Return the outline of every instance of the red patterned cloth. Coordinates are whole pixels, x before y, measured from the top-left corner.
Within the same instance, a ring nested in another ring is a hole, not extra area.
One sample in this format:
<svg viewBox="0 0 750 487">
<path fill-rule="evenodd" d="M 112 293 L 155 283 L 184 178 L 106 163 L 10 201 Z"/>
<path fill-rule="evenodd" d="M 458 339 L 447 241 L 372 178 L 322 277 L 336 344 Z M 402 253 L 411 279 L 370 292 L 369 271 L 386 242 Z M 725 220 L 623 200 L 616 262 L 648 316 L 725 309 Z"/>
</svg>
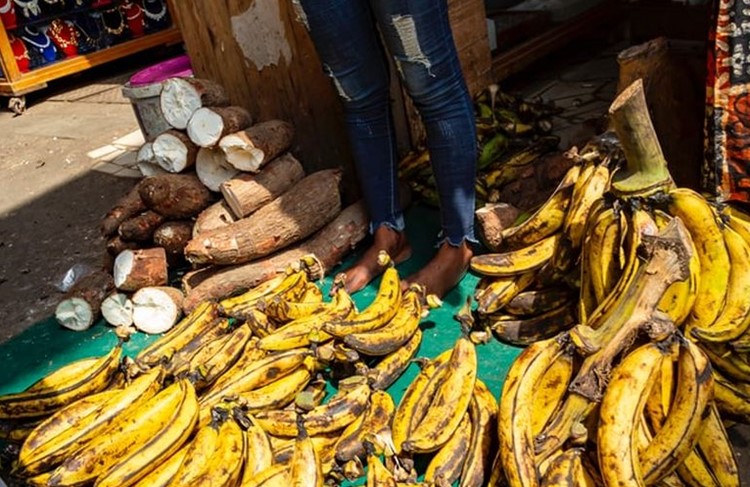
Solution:
<svg viewBox="0 0 750 487">
<path fill-rule="evenodd" d="M 746 9 L 745 2 L 730 0 L 717 0 L 715 4 L 713 24 L 709 37 L 706 107 L 706 151 L 702 173 L 702 184 L 705 190 L 726 201 L 750 201 L 750 32 L 745 27 L 750 21 L 750 13 Z"/>
<path fill-rule="evenodd" d="M 16 18 L 14 2 L 13 0 L 0 0 L 0 21 L 4 25 L 6 29 L 12 29 L 16 27 L 17 23 L 17 18 Z"/>
<path fill-rule="evenodd" d="M 14 55 L 19 71 L 23 73 L 30 71 L 30 57 L 28 53 L 27 48 L 23 41 L 19 38 L 16 38 L 12 36 L 9 36 L 10 45 Z"/>
<path fill-rule="evenodd" d="M 78 54 L 78 39 L 79 33 L 70 21 L 65 21 L 61 19 L 54 19 L 47 30 L 47 34 L 59 50 L 64 53 L 65 57 L 71 57 Z"/>
<path fill-rule="evenodd" d="M 125 18 L 132 36 L 137 37 L 144 35 L 145 31 L 145 19 L 143 9 L 138 3 L 134 2 L 126 1 L 120 7 Z"/>
</svg>

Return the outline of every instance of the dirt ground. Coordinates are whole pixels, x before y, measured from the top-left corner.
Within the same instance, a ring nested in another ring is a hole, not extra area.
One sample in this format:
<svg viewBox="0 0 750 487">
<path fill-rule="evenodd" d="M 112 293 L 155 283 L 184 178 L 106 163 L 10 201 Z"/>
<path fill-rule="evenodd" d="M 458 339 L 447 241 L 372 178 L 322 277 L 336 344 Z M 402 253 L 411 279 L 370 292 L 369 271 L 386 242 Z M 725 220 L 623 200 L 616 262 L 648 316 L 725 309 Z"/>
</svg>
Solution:
<svg viewBox="0 0 750 487">
<path fill-rule="evenodd" d="M 98 233 L 98 222 L 118 197 L 133 185 L 132 172 L 114 173 L 87 154 L 139 129 L 130 101 L 121 96 L 120 86 L 133 72 L 176 54 L 173 50 L 157 50 L 105 66 L 53 83 L 46 89 L 27 96 L 27 112 L 17 117 L 6 109 L 0 110 L 0 324 L 0 343 L 52 313 L 60 295 L 56 287 L 67 270 L 77 264 L 87 266 L 101 265 L 104 252 L 104 243 Z"/>
</svg>

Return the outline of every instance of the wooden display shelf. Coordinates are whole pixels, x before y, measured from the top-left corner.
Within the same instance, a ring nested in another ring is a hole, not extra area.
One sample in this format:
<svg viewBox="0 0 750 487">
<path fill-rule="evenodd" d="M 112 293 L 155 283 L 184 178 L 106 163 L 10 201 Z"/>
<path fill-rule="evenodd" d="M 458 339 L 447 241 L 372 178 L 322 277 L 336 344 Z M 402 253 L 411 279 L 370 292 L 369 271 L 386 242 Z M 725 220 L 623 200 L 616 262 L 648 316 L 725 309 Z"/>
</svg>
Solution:
<svg viewBox="0 0 750 487">
<path fill-rule="evenodd" d="M 175 26 L 101 50 L 89 54 L 72 57 L 38 68 L 26 73 L 20 73 L 14 63 L 3 63 L 3 71 L 7 78 L 0 78 L 0 95 L 9 96 L 19 96 L 46 87 L 46 83 L 52 80 L 60 78 L 153 47 L 181 42 L 181 36 L 179 31 Z M 0 29 L 0 52 L 3 44 L 7 45 L 7 34 Z"/>
<path fill-rule="evenodd" d="M 501 81 L 520 72 L 539 59 L 554 52 L 575 39 L 601 28 L 615 19 L 620 8 L 617 3 L 610 0 L 588 10 L 571 19 L 552 26 L 542 33 L 509 49 L 495 54 L 492 60 L 492 75 L 494 80 Z"/>
</svg>

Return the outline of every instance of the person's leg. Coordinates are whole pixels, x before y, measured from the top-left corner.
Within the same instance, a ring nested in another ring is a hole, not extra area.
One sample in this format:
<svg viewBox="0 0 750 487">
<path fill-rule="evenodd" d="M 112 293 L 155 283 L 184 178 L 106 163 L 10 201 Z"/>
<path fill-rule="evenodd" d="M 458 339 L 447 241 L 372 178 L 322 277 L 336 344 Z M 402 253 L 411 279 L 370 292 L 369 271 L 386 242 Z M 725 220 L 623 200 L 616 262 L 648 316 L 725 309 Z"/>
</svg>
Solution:
<svg viewBox="0 0 750 487">
<path fill-rule="evenodd" d="M 428 292 L 441 296 L 457 284 L 466 271 L 472 255 L 471 244 L 475 243 L 474 226 L 475 179 L 477 150 L 473 107 L 462 73 L 450 27 L 446 0 L 379 0 L 371 2 L 388 49 L 393 56 L 405 85 L 418 110 L 426 128 L 427 142 L 440 200 L 441 234 L 438 251 L 431 261 L 416 274 L 408 278 L 407 282 L 415 281 L 426 285 Z"/>
<path fill-rule="evenodd" d="M 345 271 L 347 291 L 353 292 L 362 288 L 384 270 L 377 265 L 377 255 L 380 250 L 386 250 L 394 261 L 399 262 L 409 257 L 411 250 L 403 232 L 404 221 L 397 188 L 397 159 L 395 137 L 390 105 L 388 64 L 378 34 L 368 0 L 299 0 L 297 4 L 328 75 L 332 78 L 343 104 L 346 123 L 362 191 L 370 217 L 370 228 L 374 242 L 355 265 Z"/>
</svg>

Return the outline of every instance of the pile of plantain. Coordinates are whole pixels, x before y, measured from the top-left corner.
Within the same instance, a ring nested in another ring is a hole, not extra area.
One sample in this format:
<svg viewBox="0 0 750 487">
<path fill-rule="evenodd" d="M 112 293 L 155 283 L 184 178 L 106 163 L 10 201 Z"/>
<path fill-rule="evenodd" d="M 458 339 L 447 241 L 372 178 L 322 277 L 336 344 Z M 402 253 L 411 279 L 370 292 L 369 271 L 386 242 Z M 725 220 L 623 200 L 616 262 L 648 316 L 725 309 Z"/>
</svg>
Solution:
<svg viewBox="0 0 750 487">
<path fill-rule="evenodd" d="M 500 91 L 498 86 L 494 84 L 478 95 L 474 101 L 478 154 L 476 188 L 477 208 L 488 202 L 498 202 L 499 190 L 504 186 L 518 179 L 531 168 L 538 158 L 557 149 L 560 138 L 553 135 L 552 117 L 561 111 L 552 104 L 537 100 L 527 100 L 515 95 Z M 406 182 L 414 194 L 422 201 L 433 206 L 439 206 L 438 194 L 427 148 L 420 147 L 407 153 L 400 161 L 398 167 L 399 179 Z"/>
<path fill-rule="evenodd" d="M 284 273 L 236 297 L 201 304 L 176 327 L 131 358 L 123 356 L 123 344 L 129 333 L 118 329 L 119 342 L 106 356 L 82 360 L 58 369 L 21 392 L 0 397 L 0 436 L 17 445 L 10 469 L 13 479 L 31 486 L 255 486 L 336 484 L 368 475 L 368 485 L 414 484 L 417 477 L 411 453 L 435 452 L 435 462 L 426 469 L 430 485 L 447 485 L 460 474 L 467 480 L 461 485 L 481 485 L 495 434 L 496 400 L 476 376 L 477 365 L 474 344 L 465 338 L 434 361 L 421 359 L 420 387 L 411 394 L 416 403 L 396 406 L 386 390 L 414 360 L 422 341 L 421 320 L 438 301 L 416 284 L 403 291 L 397 270 L 384 252 L 379 262 L 386 267 L 375 298 L 359 311 L 337 277 L 329 301 L 309 278 L 317 261 L 310 255 Z M 395 439 L 391 433 L 392 420 L 399 424 Z M 418 413 L 421 430 L 413 427 Z"/>
<path fill-rule="evenodd" d="M 506 343 L 527 346 L 512 365 L 504 382 L 498 418 L 499 449 L 493 468 L 493 477 L 512 486 L 652 486 L 731 487 L 740 485 L 738 466 L 724 423 L 728 421 L 750 422 L 750 362 L 746 353 L 750 342 L 750 218 L 728 206 L 710 201 L 691 189 L 674 187 L 650 122 L 639 82 L 622 92 L 609 111 L 614 131 L 569 155 L 575 162 L 552 196 L 527 220 L 503 231 L 505 251 L 473 257 L 471 268 L 483 276 L 477 288 L 473 336 L 480 341 L 493 335 Z"/>
</svg>

